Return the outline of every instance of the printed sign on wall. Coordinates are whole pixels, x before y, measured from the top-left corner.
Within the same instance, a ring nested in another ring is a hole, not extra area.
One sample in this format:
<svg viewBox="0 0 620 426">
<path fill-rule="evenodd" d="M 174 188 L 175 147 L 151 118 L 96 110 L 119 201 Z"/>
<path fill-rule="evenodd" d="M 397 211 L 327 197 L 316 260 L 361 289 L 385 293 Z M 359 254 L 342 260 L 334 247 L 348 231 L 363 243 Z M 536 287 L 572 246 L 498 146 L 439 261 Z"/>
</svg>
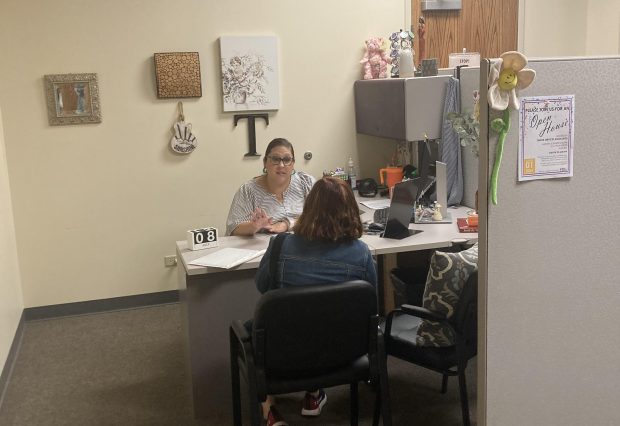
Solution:
<svg viewBox="0 0 620 426">
<path fill-rule="evenodd" d="M 574 95 L 523 97 L 521 101 L 519 127 L 519 181 L 554 178 L 573 177 L 574 116 Z"/>
</svg>

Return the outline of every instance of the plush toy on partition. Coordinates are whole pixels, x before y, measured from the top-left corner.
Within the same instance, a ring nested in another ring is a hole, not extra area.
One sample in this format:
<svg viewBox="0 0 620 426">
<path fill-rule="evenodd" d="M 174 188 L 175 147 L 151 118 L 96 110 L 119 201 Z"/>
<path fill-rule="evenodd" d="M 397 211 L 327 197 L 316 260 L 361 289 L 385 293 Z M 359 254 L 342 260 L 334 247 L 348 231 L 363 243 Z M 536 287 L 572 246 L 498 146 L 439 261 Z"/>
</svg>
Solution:
<svg viewBox="0 0 620 426">
<path fill-rule="evenodd" d="M 391 63 L 391 59 L 384 50 L 384 39 L 380 37 L 366 39 L 366 51 L 360 63 L 363 64 L 363 79 L 370 79 L 387 78 L 388 69 L 387 65 Z"/>
<path fill-rule="evenodd" d="M 490 186 L 492 204 L 497 204 L 497 187 L 499 170 L 503 154 L 503 148 L 506 136 L 510 128 L 510 108 L 518 110 L 520 106 L 517 94 L 517 89 L 526 89 L 533 81 L 536 74 L 534 70 L 525 68 L 527 64 L 527 58 L 519 52 L 515 51 L 504 52 L 491 66 L 488 79 L 490 83 L 487 97 L 490 108 L 497 111 L 503 111 L 503 117 L 492 120 L 491 128 L 499 134 L 498 142 L 496 148 L 495 162 L 492 172 Z"/>
</svg>

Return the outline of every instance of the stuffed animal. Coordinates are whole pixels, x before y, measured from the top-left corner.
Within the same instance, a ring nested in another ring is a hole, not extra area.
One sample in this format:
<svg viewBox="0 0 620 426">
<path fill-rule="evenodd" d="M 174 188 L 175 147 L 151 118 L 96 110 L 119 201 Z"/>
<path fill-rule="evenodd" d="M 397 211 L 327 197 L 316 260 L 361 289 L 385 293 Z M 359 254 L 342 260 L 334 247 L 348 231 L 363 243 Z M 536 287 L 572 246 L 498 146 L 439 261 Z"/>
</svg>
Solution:
<svg viewBox="0 0 620 426">
<path fill-rule="evenodd" d="M 387 64 L 391 64 L 391 59 L 385 51 L 383 47 L 384 43 L 384 39 L 380 37 L 366 39 L 366 51 L 360 63 L 363 64 L 363 78 L 368 79 L 387 78 Z"/>
</svg>

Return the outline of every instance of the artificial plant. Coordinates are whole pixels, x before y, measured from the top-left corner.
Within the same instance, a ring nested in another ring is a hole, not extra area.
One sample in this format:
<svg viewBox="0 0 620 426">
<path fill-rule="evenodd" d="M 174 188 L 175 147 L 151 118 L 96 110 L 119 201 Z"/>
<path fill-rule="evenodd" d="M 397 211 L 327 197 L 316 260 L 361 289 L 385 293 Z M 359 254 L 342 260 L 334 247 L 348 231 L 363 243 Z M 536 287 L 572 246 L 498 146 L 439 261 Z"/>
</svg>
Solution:
<svg viewBox="0 0 620 426">
<path fill-rule="evenodd" d="M 490 186 L 492 204 L 497 205 L 497 194 L 498 176 L 502 158 L 505 139 L 510 127 L 510 108 L 518 110 L 520 106 L 516 91 L 528 87 L 533 81 L 536 74 L 534 70 L 525 68 L 528 59 L 521 53 L 514 51 L 510 51 L 502 54 L 491 66 L 489 76 L 490 85 L 487 96 L 490 107 L 494 110 L 503 112 L 502 117 L 493 119 L 490 127 L 499 134 L 494 165 L 492 170 Z"/>
</svg>

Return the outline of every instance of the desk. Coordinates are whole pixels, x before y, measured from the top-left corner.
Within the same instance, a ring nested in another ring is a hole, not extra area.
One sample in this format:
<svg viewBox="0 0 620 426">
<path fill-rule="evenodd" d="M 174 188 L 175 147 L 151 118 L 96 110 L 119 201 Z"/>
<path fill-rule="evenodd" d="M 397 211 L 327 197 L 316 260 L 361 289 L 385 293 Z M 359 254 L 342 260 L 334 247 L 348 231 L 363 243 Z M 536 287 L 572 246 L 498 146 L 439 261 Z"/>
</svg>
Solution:
<svg viewBox="0 0 620 426">
<path fill-rule="evenodd" d="M 234 319 L 246 320 L 252 317 L 255 305 L 260 295 L 254 284 L 255 271 L 260 262 L 260 257 L 232 269 L 226 270 L 188 265 L 191 261 L 207 254 L 212 249 L 189 251 L 185 241 L 178 241 L 176 247 L 179 262 L 178 277 L 186 347 L 190 362 L 194 415 L 198 418 L 210 418 L 216 425 L 229 422 L 232 411 L 231 400 L 228 327 Z M 396 253 L 445 247 L 451 246 L 454 241 L 477 239 L 478 235 L 459 233 L 455 218 L 452 224 L 412 224 L 410 228 L 424 231 L 402 240 L 383 239 L 375 235 L 365 235 L 362 239 L 382 264 L 384 273 L 380 281 L 385 285 L 384 296 L 386 309 L 393 305 L 393 295 L 386 289 L 391 288 L 388 271 L 396 265 Z M 229 247 L 264 249 L 268 244 L 270 235 L 256 235 L 252 237 L 221 237 L 218 248 Z M 461 207 L 457 209 L 449 209 L 453 218 L 465 216 L 469 208 Z M 366 211 L 365 215 L 370 215 L 371 211 Z M 368 210 L 362 206 L 360 210 Z"/>
</svg>

